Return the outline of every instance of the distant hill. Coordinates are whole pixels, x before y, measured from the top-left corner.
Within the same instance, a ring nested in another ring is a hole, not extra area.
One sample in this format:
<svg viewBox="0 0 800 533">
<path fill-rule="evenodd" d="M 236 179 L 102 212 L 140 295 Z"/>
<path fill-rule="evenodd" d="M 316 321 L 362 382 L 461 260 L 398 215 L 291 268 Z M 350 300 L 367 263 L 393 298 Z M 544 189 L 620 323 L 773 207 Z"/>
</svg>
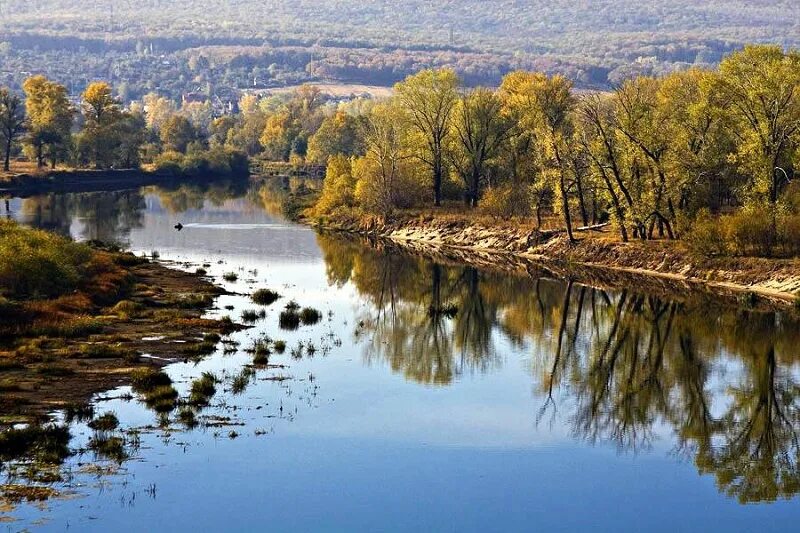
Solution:
<svg viewBox="0 0 800 533">
<path fill-rule="evenodd" d="M 584 86 L 605 86 L 637 73 L 658 74 L 696 64 L 714 64 L 725 54 L 749 42 L 768 42 L 790 47 L 800 46 L 800 2 L 794 0 L 253 0 L 0 0 L 0 53 L 0 83 L 20 83 L 14 71 L 50 71 L 72 85 L 102 74 L 124 84 L 132 97 L 151 88 L 172 94 L 189 89 L 265 87 L 323 79 L 387 85 L 425 66 L 453 66 L 469 84 L 494 83 L 506 72 L 517 67 L 565 73 Z"/>
</svg>

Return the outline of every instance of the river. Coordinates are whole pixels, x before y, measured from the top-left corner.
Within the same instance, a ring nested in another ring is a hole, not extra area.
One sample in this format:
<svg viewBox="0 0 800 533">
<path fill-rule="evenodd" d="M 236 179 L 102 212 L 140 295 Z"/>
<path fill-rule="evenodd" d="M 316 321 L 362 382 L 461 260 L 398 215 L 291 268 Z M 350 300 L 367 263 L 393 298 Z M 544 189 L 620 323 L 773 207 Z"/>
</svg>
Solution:
<svg viewBox="0 0 800 533">
<path fill-rule="evenodd" d="M 219 183 L 208 186 L 40 196 L 10 201 L 11 217 L 82 240 L 114 241 L 140 254 L 154 255 L 190 271 L 203 265 L 212 279 L 236 294 L 220 297 L 211 315 L 239 318 L 244 310 L 262 310 L 247 297 L 256 288 L 271 288 L 282 295 L 249 330 L 236 333 L 212 355 L 199 362 L 175 362 L 166 368 L 182 395 L 202 372 L 213 372 L 221 381 L 208 407 L 198 411 L 199 426 L 187 427 L 174 413 L 158 414 L 148 409 L 127 386 L 97 395 L 95 413 L 114 412 L 124 427 L 124 453 L 109 457 L 86 448 L 94 433 L 81 420 L 70 421 L 72 455 L 53 484 L 60 495 L 40 504 L 20 503 L 0 508 L 0 516 L 11 531 L 29 528 L 55 531 L 368 530 L 528 531 L 533 530 L 693 531 L 782 531 L 799 521 L 800 323 L 786 313 L 755 311 L 722 305 L 702 296 L 667 299 L 631 289 L 605 290 L 563 280 L 487 272 L 459 264 L 441 264 L 385 246 L 342 236 L 321 234 L 281 216 L 281 189 L 275 186 Z M 283 339 L 288 347 L 236 387 L 231 383 L 253 360 L 245 348 L 262 338 Z M 322 311 L 320 322 L 282 330 L 277 315 L 291 301 Z M 8 482 L 15 474 L 5 465 L 0 482 Z M 238 274 L 235 283 L 222 278 L 230 271 Z"/>
</svg>

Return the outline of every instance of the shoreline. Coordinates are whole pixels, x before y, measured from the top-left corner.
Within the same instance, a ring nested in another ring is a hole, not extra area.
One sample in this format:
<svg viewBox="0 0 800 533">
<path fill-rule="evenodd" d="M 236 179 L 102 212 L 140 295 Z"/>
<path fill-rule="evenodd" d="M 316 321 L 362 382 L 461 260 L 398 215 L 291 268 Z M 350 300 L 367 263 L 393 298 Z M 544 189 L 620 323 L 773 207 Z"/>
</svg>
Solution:
<svg viewBox="0 0 800 533">
<path fill-rule="evenodd" d="M 796 304 L 800 296 L 800 259 L 730 258 L 701 258 L 693 255 L 678 243 L 661 241 L 640 241 L 625 243 L 591 232 L 579 234 L 577 243 L 570 243 L 565 235 L 555 232 L 541 232 L 525 225 L 499 221 L 495 224 L 449 216 L 400 214 L 392 220 L 372 216 L 331 218 L 323 220 L 306 219 L 304 222 L 325 231 L 341 232 L 386 241 L 413 253 L 446 257 L 456 261 L 479 267 L 524 270 L 540 268 L 562 276 L 593 279 L 614 279 L 616 284 L 622 284 L 621 278 L 628 277 L 639 285 L 651 280 L 691 289 L 699 288 L 745 300 L 764 299 L 780 307 Z"/>
</svg>

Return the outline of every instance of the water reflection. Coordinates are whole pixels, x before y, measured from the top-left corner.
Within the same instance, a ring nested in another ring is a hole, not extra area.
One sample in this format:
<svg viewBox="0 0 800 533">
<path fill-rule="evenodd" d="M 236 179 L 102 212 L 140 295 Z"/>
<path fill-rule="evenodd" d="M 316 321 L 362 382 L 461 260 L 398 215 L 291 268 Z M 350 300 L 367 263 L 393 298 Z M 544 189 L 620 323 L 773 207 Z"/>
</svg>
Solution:
<svg viewBox="0 0 800 533">
<path fill-rule="evenodd" d="M 647 449 L 656 438 L 674 438 L 676 450 L 692 457 L 700 473 L 715 475 L 719 489 L 743 502 L 770 501 L 795 495 L 800 488 L 798 432 L 800 425 L 800 385 L 796 371 L 800 326 L 795 319 L 776 313 L 758 313 L 720 307 L 707 300 L 668 301 L 627 291 L 614 293 L 566 281 L 523 278 L 481 272 L 471 267 L 438 265 L 424 259 L 323 234 L 318 241 L 324 253 L 330 282 L 339 286 L 350 282 L 369 305 L 361 307 L 355 335 L 363 337 L 363 357 L 370 364 L 385 360 L 393 370 L 421 383 L 447 384 L 466 372 L 487 372 L 504 362 L 497 347 L 502 338 L 529 351 L 539 422 L 568 423 L 575 437 L 593 443 L 610 442 L 625 452 Z"/>
<path fill-rule="evenodd" d="M 83 240 L 95 240 L 123 245 L 129 245 L 128 238 L 132 230 L 142 228 L 144 224 L 144 213 L 149 209 L 156 208 L 172 215 L 222 206 L 231 200 L 245 199 L 244 208 L 266 212 L 280 218 L 287 209 L 293 196 L 306 190 L 319 187 L 319 182 L 305 178 L 287 177 L 257 182 L 242 180 L 231 180 L 164 187 L 155 186 L 129 190 L 64 194 L 54 193 L 33 196 L 19 200 L 19 206 L 12 214 L 18 220 L 26 224 Z M 155 208 L 152 201 L 148 206 L 147 197 L 155 201 Z"/>
<path fill-rule="evenodd" d="M 800 425 L 798 354 L 800 322 L 790 314 L 748 311 L 724 306 L 711 299 L 695 296 L 671 300 L 629 290 L 605 290 L 571 281 L 542 277 L 519 277 L 430 260 L 375 243 L 325 234 L 317 235 L 330 293 L 352 290 L 357 296 L 338 336 L 352 336 L 366 366 L 385 366 L 413 383 L 456 394 L 456 383 L 519 364 L 513 357 L 521 355 L 532 396 L 529 409 L 539 431 L 566 427 L 576 442 L 613 446 L 625 453 L 645 452 L 657 442 L 668 442 L 677 457 L 691 459 L 700 474 L 713 476 L 721 492 L 744 503 L 792 498 L 800 489 L 798 429 Z M 19 201 L 16 216 L 27 223 L 80 238 L 126 243 L 134 231 L 143 227 L 156 234 L 173 236 L 175 215 L 225 206 L 225 213 L 213 222 L 265 224 L 242 213 L 265 213 L 278 221 L 296 193 L 316 184 L 290 179 L 258 183 L 226 182 L 203 185 L 67 195 L 45 195 Z M 274 258 L 278 247 L 299 247 L 297 236 L 270 237 L 269 242 L 246 231 L 213 233 L 196 231 L 198 241 L 232 257 L 234 249 Z M 209 408 L 200 402 L 178 409 L 172 396 L 160 425 L 209 426 Z M 223 386 L 242 396 L 258 379 L 243 366 Z"/>
</svg>

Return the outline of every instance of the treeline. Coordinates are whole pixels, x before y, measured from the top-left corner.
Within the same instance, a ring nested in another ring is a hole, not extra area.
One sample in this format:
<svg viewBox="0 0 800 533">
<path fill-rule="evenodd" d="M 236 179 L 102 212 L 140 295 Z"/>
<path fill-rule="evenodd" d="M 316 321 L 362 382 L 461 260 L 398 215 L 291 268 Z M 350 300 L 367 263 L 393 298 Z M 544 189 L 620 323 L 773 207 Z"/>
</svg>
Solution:
<svg viewBox="0 0 800 533">
<path fill-rule="evenodd" d="M 622 239 L 684 238 L 705 254 L 800 254 L 800 189 L 794 182 L 800 149 L 800 53 L 773 46 L 750 46 L 725 58 L 717 70 L 694 69 L 659 78 L 638 76 L 610 92 L 575 95 L 571 81 L 563 77 L 520 71 L 505 76 L 499 89 L 461 89 L 457 76 L 450 70 L 425 70 L 397 84 L 394 98 L 366 108 L 362 115 L 338 114 L 328 118 L 309 140 L 315 158 L 329 157 L 324 192 L 314 211 L 317 216 L 335 215 L 339 209 L 384 212 L 414 206 L 438 206 L 446 199 L 461 198 L 469 205 L 498 216 L 535 216 L 541 225 L 543 214 L 558 214 L 571 240 L 575 238 L 574 228 L 611 220 Z"/>
<path fill-rule="evenodd" d="M 21 95 L 5 87 L 0 87 L 0 139 L 2 143 L 3 171 L 10 171 L 12 157 L 24 156 L 39 168 L 49 167 L 55 169 L 60 163 L 73 168 L 128 169 L 143 166 L 174 174 L 231 176 L 248 174 L 247 154 L 221 144 L 211 135 L 212 111 L 209 102 L 187 102 L 179 109 L 172 100 L 152 94 L 126 108 L 114 94 L 111 85 L 102 81 L 92 82 L 86 87 L 77 103 L 72 101 L 65 86 L 40 75 L 26 78 Z"/>
</svg>

